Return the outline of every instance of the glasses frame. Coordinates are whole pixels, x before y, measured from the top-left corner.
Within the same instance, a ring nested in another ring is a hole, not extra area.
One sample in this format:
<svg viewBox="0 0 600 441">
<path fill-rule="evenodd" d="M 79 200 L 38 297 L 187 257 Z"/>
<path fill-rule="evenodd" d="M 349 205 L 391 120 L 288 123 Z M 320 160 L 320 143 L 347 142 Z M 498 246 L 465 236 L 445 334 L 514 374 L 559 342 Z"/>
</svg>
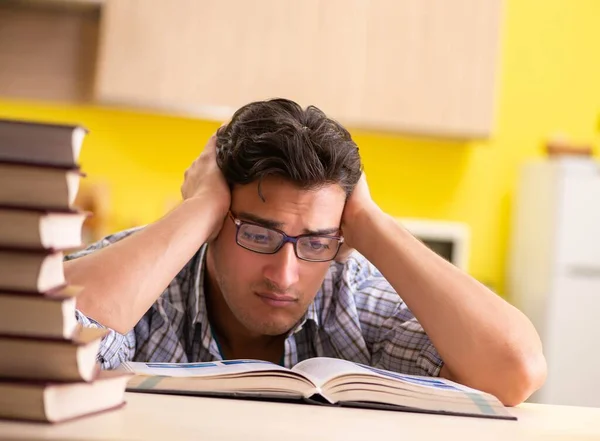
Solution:
<svg viewBox="0 0 600 441">
<path fill-rule="evenodd" d="M 296 236 L 290 236 L 278 229 L 266 227 L 257 223 L 243 220 L 236 218 L 232 211 L 229 211 L 228 214 L 236 227 L 236 234 L 235 239 L 237 245 L 243 248 L 256 253 L 270 255 L 275 254 L 287 243 L 292 243 L 296 257 L 301 260 L 311 262 L 326 262 L 334 260 L 344 242 L 344 237 L 339 235 L 335 236 L 324 234 L 313 234 L 309 233 Z M 279 246 L 273 252 L 267 252 L 259 251 L 249 248 L 241 243 L 239 240 L 239 234 L 241 226 L 245 224 L 252 225 L 282 234 L 283 239 Z M 319 237 L 337 240 L 338 246 L 334 255 L 330 258 L 323 260 L 305 258 L 298 255 L 297 242 L 303 237 Z"/>
</svg>

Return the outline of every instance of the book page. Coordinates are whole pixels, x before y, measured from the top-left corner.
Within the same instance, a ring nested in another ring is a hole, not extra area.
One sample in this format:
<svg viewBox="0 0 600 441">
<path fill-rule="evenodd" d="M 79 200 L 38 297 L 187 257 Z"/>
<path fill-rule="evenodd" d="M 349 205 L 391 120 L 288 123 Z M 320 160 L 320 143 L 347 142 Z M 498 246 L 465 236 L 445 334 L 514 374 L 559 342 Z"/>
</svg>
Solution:
<svg viewBox="0 0 600 441">
<path fill-rule="evenodd" d="M 346 375 L 357 374 L 368 374 L 369 372 L 355 363 L 344 360 L 324 357 L 318 357 L 305 360 L 294 366 L 292 370 L 303 374 L 311 378 L 314 383 L 320 386 L 335 378 Z"/>
<path fill-rule="evenodd" d="M 164 363 L 142 362 L 128 362 L 121 364 L 124 369 L 139 375 L 156 376 L 183 377 L 215 377 L 236 376 L 254 373 L 267 372 L 280 372 L 288 375 L 294 375 L 289 369 L 270 362 L 255 360 L 226 360 L 222 361 L 187 363 Z"/>
<path fill-rule="evenodd" d="M 315 384 L 321 386 L 337 378 L 345 376 L 368 376 L 372 378 L 373 382 L 378 383 L 377 379 L 397 381 L 401 382 L 407 387 L 411 389 L 429 389 L 433 394 L 437 391 L 457 391 L 477 393 L 483 393 L 474 389 L 453 382 L 442 378 L 410 375 L 388 371 L 344 360 L 323 357 L 319 357 L 303 361 L 295 366 L 292 370 L 309 376 Z"/>
<path fill-rule="evenodd" d="M 258 397 L 300 398 L 312 396 L 315 392 L 315 386 L 311 381 L 301 374 L 272 363 L 258 360 L 227 360 L 223 361 L 188 363 L 171 363 L 131 362 L 123 363 L 121 369 L 135 373 L 134 377 L 128 382 L 128 391 L 139 392 L 158 392 L 178 394 L 179 393 L 196 395 L 211 394 L 240 395 Z"/>
<path fill-rule="evenodd" d="M 302 373 L 311 379 L 317 385 L 320 395 L 332 403 L 348 402 L 374 403 L 408 407 L 427 411 L 514 419 L 505 409 L 501 402 L 493 395 L 464 386 L 442 378 L 401 374 L 343 360 L 327 358 L 314 358 L 303 361 L 294 367 L 293 371 Z"/>
<path fill-rule="evenodd" d="M 422 376 L 402 374 L 368 366 L 360 365 L 356 366 L 366 371 L 384 378 L 398 380 L 408 385 L 427 388 L 431 389 L 431 393 L 435 393 L 435 390 L 442 391 L 458 391 L 482 394 L 484 393 L 482 392 L 444 378 L 438 377 Z"/>
</svg>

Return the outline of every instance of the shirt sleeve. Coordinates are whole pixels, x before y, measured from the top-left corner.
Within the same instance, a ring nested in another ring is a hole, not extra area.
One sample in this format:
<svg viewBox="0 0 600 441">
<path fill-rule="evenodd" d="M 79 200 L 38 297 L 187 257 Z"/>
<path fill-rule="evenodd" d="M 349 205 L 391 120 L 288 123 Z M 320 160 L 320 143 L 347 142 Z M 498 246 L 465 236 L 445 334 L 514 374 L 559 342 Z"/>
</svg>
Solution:
<svg viewBox="0 0 600 441">
<path fill-rule="evenodd" d="M 125 238 L 142 229 L 144 227 L 138 227 L 130 229 L 121 231 L 111 235 L 107 236 L 100 240 L 90 245 L 86 248 L 82 250 L 69 254 L 64 257 L 64 261 L 68 261 L 76 259 L 85 256 L 119 241 Z"/>
<path fill-rule="evenodd" d="M 132 330 L 126 334 L 121 334 L 109 328 L 109 332 L 102 340 L 99 351 L 97 355 L 97 360 L 100 364 L 102 369 L 115 369 L 123 362 L 132 360 L 135 353 L 136 343 L 135 332 Z M 99 323 L 83 314 L 79 311 L 75 311 L 77 320 L 82 326 L 87 327 L 106 328 Z"/>
<path fill-rule="evenodd" d="M 370 347 L 372 366 L 387 370 L 416 375 L 439 376 L 443 361 L 419 322 L 390 284 L 372 264 L 363 258 L 358 260 L 355 274 L 357 308 L 364 337 Z"/>
<path fill-rule="evenodd" d="M 134 329 L 126 334 L 121 334 L 109 328 L 109 332 L 102 340 L 98 354 L 97 359 L 103 369 L 114 369 L 124 362 L 132 360 L 136 349 L 136 339 Z M 65 261 L 76 259 L 85 256 L 120 240 L 132 234 L 141 228 L 136 228 L 117 233 L 106 237 L 83 250 L 65 256 Z M 82 326 L 87 327 L 106 328 L 106 327 L 76 310 L 76 319 Z"/>
</svg>

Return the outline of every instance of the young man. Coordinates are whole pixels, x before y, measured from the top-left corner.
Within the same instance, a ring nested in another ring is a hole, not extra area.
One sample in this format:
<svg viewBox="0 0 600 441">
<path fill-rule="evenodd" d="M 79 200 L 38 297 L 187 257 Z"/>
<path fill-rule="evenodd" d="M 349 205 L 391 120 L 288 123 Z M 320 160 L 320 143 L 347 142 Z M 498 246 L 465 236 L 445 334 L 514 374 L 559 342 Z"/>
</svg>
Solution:
<svg viewBox="0 0 600 441">
<path fill-rule="evenodd" d="M 400 372 L 445 377 L 497 395 L 507 406 L 520 403 L 544 382 L 546 367 L 538 335 L 526 317 L 481 284 L 429 250 L 381 210 L 370 197 L 357 148 L 346 130 L 314 107 L 303 109 L 291 101 L 279 99 L 245 105 L 211 138 L 199 158 L 187 169 L 182 187 L 183 202 L 163 218 L 145 227 L 112 235 L 84 251 L 68 257 L 65 270 L 68 282 L 86 287 L 78 302 L 78 319 L 87 326 L 105 326 L 113 330 L 103 343 L 99 358 L 105 368 L 114 368 L 125 360 L 182 362 L 242 358 L 264 359 L 290 367 L 304 359 L 316 356 L 337 357 Z"/>
</svg>

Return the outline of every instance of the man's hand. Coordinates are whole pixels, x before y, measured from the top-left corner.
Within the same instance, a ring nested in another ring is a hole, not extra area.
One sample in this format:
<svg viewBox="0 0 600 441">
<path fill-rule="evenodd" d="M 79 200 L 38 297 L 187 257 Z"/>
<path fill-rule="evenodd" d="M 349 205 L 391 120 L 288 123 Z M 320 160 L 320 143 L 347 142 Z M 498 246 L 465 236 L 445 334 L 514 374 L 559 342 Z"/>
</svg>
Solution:
<svg viewBox="0 0 600 441">
<path fill-rule="evenodd" d="M 214 239 L 218 234 L 222 226 L 224 220 L 230 207 L 231 195 L 229 187 L 222 173 L 217 164 L 216 157 L 216 137 L 214 134 L 208 141 L 203 151 L 200 155 L 190 166 L 185 172 L 181 192 L 184 200 L 198 198 L 204 201 L 210 201 L 210 208 L 209 212 L 213 213 L 213 221 L 209 240 Z"/>
<path fill-rule="evenodd" d="M 65 276 L 70 284 L 85 286 L 85 290 L 77 299 L 77 308 L 85 315 L 122 334 L 129 333 L 181 270 L 198 251 L 202 245 L 216 236 L 220 230 L 230 205 L 230 190 L 216 162 L 216 139 L 213 135 L 209 140 L 203 152 L 187 169 L 181 190 L 184 201 L 160 219 L 98 251 L 65 263 Z"/>
<path fill-rule="evenodd" d="M 364 235 L 364 230 L 359 225 L 359 221 L 364 218 L 364 214 L 367 213 L 380 210 L 371 197 L 364 171 L 361 177 L 346 203 L 342 217 L 342 233 L 345 240 L 336 257 L 335 260 L 339 262 L 344 262 L 354 250 L 356 247 L 357 238 L 362 234 Z"/>
</svg>

